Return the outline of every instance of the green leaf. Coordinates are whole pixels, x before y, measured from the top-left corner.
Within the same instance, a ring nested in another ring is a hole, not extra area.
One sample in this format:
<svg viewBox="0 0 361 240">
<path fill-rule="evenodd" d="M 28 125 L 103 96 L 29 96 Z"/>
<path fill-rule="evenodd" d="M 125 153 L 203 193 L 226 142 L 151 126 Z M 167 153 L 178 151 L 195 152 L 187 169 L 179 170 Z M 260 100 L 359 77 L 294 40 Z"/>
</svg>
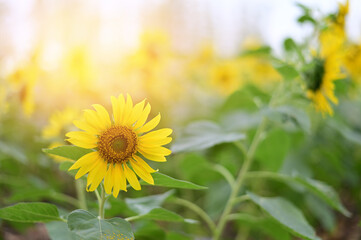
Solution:
<svg viewBox="0 0 361 240">
<path fill-rule="evenodd" d="M 133 240 L 134 238 L 130 223 L 121 218 L 101 219 L 91 213 L 84 210 L 76 210 L 69 214 L 68 219 L 68 226 L 71 231 L 76 234 L 76 236 L 82 239 L 90 240 L 109 239 L 116 239 Z"/>
<path fill-rule="evenodd" d="M 174 190 L 170 190 L 162 194 L 147 196 L 148 197 L 132 198 L 126 198 L 125 201 L 129 208 L 130 209 L 136 213 L 141 215 L 146 214 L 152 210 L 152 209 L 160 207 L 166 199 L 174 193 Z"/>
<path fill-rule="evenodd" d="M 288 134 L 283 130 L 279 129 L 275 129 L 270 131 L 266 138 L 260 143 L 256 151 L 255 156 L 257 160 L 262 164 L 263 168 L 269 171 L 278 171 L 281 167 L 290 147 L 290 138 Z"/>
<path fill-rule="evenodd" d="M 283 105 L 285 106 L 282 106 L 270 109 L 266 109 L 266 113 L 272 120 L 276 120 L 276 116 L 273 115 L 278 115 L 278 119 L 277 120 L 283 123 L 283 124 L 290 123 L 298 127 L 307 133 L 311 133 L 311 122 L 307 113 L 299 108 L 287 105 Z M 285 127 L 287 127 L 286 124 Z"/>
<path fill-rule="evenodd" d="M 275 64 L 274 67 L 282 76 L 285 80 L 292 80 L 298 76 L 299 76 L 299 74 L 297 70 L 292 66 L 288 64 L 284 63 L 280 64 Z"/>
<path fill-rule="evenodd" d="M 77 160 L 81 157 L 93 151 L 94 150 L 88 149 L 86 149 L 75 146 L 71 146 L 65 145 L 66 146 L 61 146 L 50 149 L 43 149 L 43 152 L 59 156 L 67 158 L 73 160 Z"/>
<path fill-rule="evenodd" d="M 191 238 L 191 237 L 181 233 L 175 232 L 167 232 L 166 239 L 167 240 L 191 240 L 194 238 Z"/>
<path fill-rule="evenodd" d="M 337 210 L 339 211 L 346 216 L 350 218 L 351 214 L 342 204 L 335 190 L 330 186 L 323 182 L 316 180 L 308 178 L 305 178 L 301 176 L 296 176 L 294 178 L 296 182 L 300 183 L 320 198 L 322 199 L 332 207 Z"/>
<path fill-rule="evenodd" d="M 271 47 L 267 46 L 261 46 L 261 47 L 254 49 L 243 51 L 241 54 L 241 56 L 258 55 L 270 55 L 272 50 Z"/>
<path fill-rule="evenodd" d="M 35 202 L 33 203 L 19 203 L 12 206 L 7 207 L 0 209 L 0 218 L 6 220 L 20 222 L 29 222 L 33 223 L 38 222 L 61 221 L 63 221 L 59 216 L 58 210 L 56 206 L 48 203 Z"/>
<path fill-rule="evenodd" d="M 285 39 L 283 44 L 284 46 L 284 48 L 286 51 L 290 51 L 298 49 L 297 45 L 296 44 L 292 38 L 288 38 L 286 39 Z"/>
<path fill-rule="evenodd" d="M 248 192 L 247 194 L 253 202 L 259 206 L 269 214 L 273 218 L 277 221 L 287 229 L 293 234 L 302 238 L 309 240 L 321 240 L 315 234 L 314 230 L 309 224 L 302 213 L 298 208 L 288 201 L 280 197 L 276 197 L 268 198 L 258 196 L 252 193 Z"/>
<path fill-rule="evenodd" d="M 252 174 L 256 174 L 254 177 L 267 177 L 284 182 L 285 183 L 291 185 L 296 183 L 301 185 L 324 201 L 328 204 L 333 208 L 341 212 L 346 216 L 351 216 L 350 212 L 343 206 L 335 190 L 330 186 L 323 182 L 316 180 L 304 177 L 297 175 L 293 176 L 289 176 L 284 174 L 269 172 L 260 172 L 257 174 L 257 172 L 250 172 L 247 177 L 252 176 Z"/>
<path fill-rule="evenodd" d="M 46 223 L 46 228 L 51 240 L 80 240 L 83 238 L 80 238 L 74 233 L 69 230 L 68 227 L 67 223 L 63 222 L 48 222 L 50 223 Z"/>
<path fill-rule="evenodd" d="M 163 208 L 158 207 L 153 209 L 147 213 L 142 215 L 137 216 L 137 219 L 141 219 L 156 220 L 161 221 L 178 222 L 182 222 L 186 220 L 181 216 L 173 212 Z"/>
<path fill-rule="evenodd" d="M 226 131 L 217 124 L 213 122 L 207 121 L 199 121 L 191 124 L 187 126 L 183 135 L 184 136 L 179 137 L 176 141 L 172 146 L 171 150 L 175 153 L 179 152 L 196 151 L 203 150 L 214 146 L 218 144 L 237 141 L 245 138 L 245 134 L 228 131 Z"/>
<path fill-rule="evenodd" d="M 154 186 L 158 186 L 174 188 L 186 189 L 201 190 L 207 189 L 207 187 L 201 186 L 187 181 L 181 180 L 176 179 L 161 173 L 157 172 L 153 173 L 152 174 L 154 181 Z M 143 181 L 141 181 L 139 182 L 143 185 L 151 185 Z"/>
</svg>

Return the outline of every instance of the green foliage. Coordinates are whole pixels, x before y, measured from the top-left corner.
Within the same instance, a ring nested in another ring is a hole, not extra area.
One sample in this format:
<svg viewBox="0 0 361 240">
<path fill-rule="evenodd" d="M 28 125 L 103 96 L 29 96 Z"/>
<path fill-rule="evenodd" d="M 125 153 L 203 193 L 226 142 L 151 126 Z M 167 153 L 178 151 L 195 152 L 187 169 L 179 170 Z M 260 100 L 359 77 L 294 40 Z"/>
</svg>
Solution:
<svg viewBox="0 0 361 240">
<path fill-rule="evenodd" d="M 6 220 L 10 221 L 23 222 L 31 222 L 33 223 L 38 222 L 61 221 L 63 220 L 59 216 L 58 210 L 56 206 L 52 204 L 39 202 L 35 202 L 33 203 L 19 203 L 12 206 L 7 207 L 0 209 L 0 218 Z"/>
<path fill-rule="evenodd" d="M 300 237 L 310 240 L 318 240 L 321 239 L 317 237 L 313 228 L 309 224 L 302 213 L 298 208 L 288 201 L 280 197 L 275 197 L 269 198 L 261 197 L 249 192 L 247 194 L 251 200 L 265 211 L 273 218 L 281 224 L 293 234 Z"/>
<path fill-rule="evenodd" d="M 77 160 L 81 157 L 88 153 L 92 152 L 93 150 L 81 148 L 76 146 L 72 146 L 64 145 L 66 146 L 61 146 L 50 149 L 43 149 L 43 152 L 59 156 L 73 160 Z"/>
<path fill-rule="evenodd" d="M 231 142 L 244 139 L 245 135 L 241 133 L 228 132 L 223 129 L 215 123 L 208 121 L 200 121 L 191 124 L 187 126 L 184 132 L 184 135 L 178 138 L 173 144 L 171 150 L 175 153 L 179 152 L 203 150 L 222 143 Z"/>
<path fill-rule="evenodd" d="M 75 210 L 69 214 L 68 219 L 68 228 L 76 235 L 77 239 L 98 240 L 103 238 L 107 239 L 116 238 L 122 238 L 125 240 L 130 240 L 134 239 L 134 235 L 132 231 L 131 225 L 125 220 L 120 218 L 100 219 L 93 214 L 84 210 Z"/>
<path fill-rule="evenodd" d="M 198 190 L 202 190 L 207 189 L 207 187 L 201 186 L 187 181 L 181 180 L 176 179 L 161 173 L 160 173 L 157 172 L 152 174 L 154 181 L 154 185 L 157 186 L 174 188 L 189 189 Z M 143 185 L 151 185 L 143 181 L 139 182 Z"/>
</svg>

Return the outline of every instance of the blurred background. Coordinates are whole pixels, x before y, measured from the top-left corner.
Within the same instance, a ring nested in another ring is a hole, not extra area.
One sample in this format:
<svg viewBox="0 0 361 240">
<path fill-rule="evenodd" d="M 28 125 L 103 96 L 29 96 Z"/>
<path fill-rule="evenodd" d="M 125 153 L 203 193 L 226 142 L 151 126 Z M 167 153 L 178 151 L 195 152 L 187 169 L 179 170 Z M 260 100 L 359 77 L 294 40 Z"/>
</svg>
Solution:
<svg viewBox="0 0 361 240">
<path fill-rule="evenodd" d="M 301 0 L 297 1 L 275 0 L 222 0 L 115 0 L 111 1 L 75 0 L 70 1 L 40 0 L 0 0 L 0 207 L 23 201 L 46 201 L 56 203 L 62 211 L 65 215 L 76 208 L 68 198 L 77 196 L 73 177 L 58 169 L 64 159 L 44 154 L 41 149 L 65 144 L 65 133 L 74 130 L 72 121 L 80 117 L 83 109 L 91 108 L 91 104 L 99 103 L 110 109 L 110 96 L 129 93 L 136 103 L 146 98 L 152 106 L 151 118 L 161 111 L 162 117 L 161 126 L 175 129 L 174 139 L 181 135 L 185 125 L 194 120 L 205 119 L 221 122 L 226 130 L 243 132 L 252 137 L 259 120 L 257 115 L 269 100 L 282 76 L 274 67 L 274 60 L 283 59 L 301 69 L 305 63 L 295 60 L 296 53 L 286 53 L 285 39 L 292 38 L 310 61 L 315 48 L 319 48 L 317 41 L 318 35 L 330 14 L 335 15 L 347 1 L 325 0 Z M 320 180 L 334 187 L 349 210 L 358 214 L 361 202 L 360 187 L 361 102 L 359 93 L 361 80 L 361 1 L 351 0 L 345 26 L 348 58 L 343 69 L 349 78 L 336 85 L 336 94 L 340 102 L 332 119 L 316 114 L 303 88 L 295 84 L 297 101 L 286 103 L 299 108 L 308 132 L 289 126 L 291 118 L 282 118 L 279 124 L 275 124 L 256 156 L 255 168 L 272 172 L 294 173 Z M 176 178 L 187 180 L 210 187 L 207 192 L 176 191 L 178 195 L 202 206 L 214 219 L 218 219 L 230 188 L 218 173 L 203 171 L 212 164 L 223 164 L 234 176 L 241 165 L 239 150 L 232 145 L 222 144 L 198 153 L 173 154 L 167 164 L 154 164 L 155 168 Z M 300 205 L 322 239 L 359 239 L 361 232 L 359 228 L 360 214 L 347 218 L 333 211 L 321 201 L 299 190 L 266 180 L 248 184 L 266 195 L 280 194 Z M 48 239 L 45 226 L 0 221 L 0 238 L 9 239 Z M 149 223 L 134 225 L 137 240 L 174 240 L 150 234 L 145 230 L 149 224 L 162 233 L 173 228 L 186 233 L 192 232 L 201 237 L 185 239 L 206 239 L 207 229 L 191 225 L 183 228 L 175 224 L 168 229 L 166 224 Z M 110 198 L 106 216 L 128 216 L 123 202 Z M 126 197 L 135 197 L 161 192 L 152 188 L 145 188 L 142 192 L 128 191 Z M 251 230 L 245 230 L 256 239 L 264 239 L 257 229 L 268 226 L 249 223 Z M 237 229 L 244 230 L 243 223 L 235 223 L 227 236 L 232 239 Z M 89 210 L 96 210 L 95 197 L 87 192 Z M 221 118 L 232 111 L 241 111 L 240 118 Z M 315 21 L 300 21 L 300 16 L 308 16 L 310 10 Z M 191 212 L 181 211 L 187 217 L 194 217 Z M 274 229 L 262 229 L 271 234 Z M 299 7 L 297 3 L 303 4 L 309 8 Z"/>
</svg>

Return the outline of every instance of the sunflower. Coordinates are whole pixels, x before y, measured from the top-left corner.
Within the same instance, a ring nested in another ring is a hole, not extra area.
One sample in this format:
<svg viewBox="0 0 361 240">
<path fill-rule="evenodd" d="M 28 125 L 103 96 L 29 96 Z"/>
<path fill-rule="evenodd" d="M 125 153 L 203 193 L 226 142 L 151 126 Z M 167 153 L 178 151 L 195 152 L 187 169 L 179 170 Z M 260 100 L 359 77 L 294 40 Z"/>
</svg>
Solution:
<svg viewBox="0 0 361 240">
<path fill-rule="evenodd" d="M 217 63 L 211 68 L 210 72 L 210 76 L 211 82 L 216 89 L 223 95 L 227 95 L 233 92 L 239 88 L 241 84 L 239 77 L 239 71 L 238 62 L 229 60 L 223 62 Z"/>
<path fill-rule="evenodd" d="M 74 121 L 74 125 L 83 130 L 70 132 L 66 134 L 69 142 L 80 147 L 94 150 L 79 159 L 71 166 L 69 170 L 79 169 L 75 177 L 77 179 L 88 173 L 87 180 L 87 191 L 94 191 L 104 178 L 104 187 L 107 194 L 113 193 L 114 197 L 117 197 L 120 190 L 127 191 L 127 180 L 135 190 L 140 190 L 141 187 L 136 174 L 146 182 L 154 185 L 154 181 L 150 173 L 156 172 L 143 160 L 142 156 L 150 160 L 158 162 L 166 162 L 165 156 L 172 154 L 170 150 L 161 146 L 171 142 L 172 138 L 168 136 L 172 133 L 172 129 L 166 128 L 150 132 L 157 126 L 161 118 L 159 114 L 147 123 L 146 122 L 151 109 L 149 104 L 145 105 L 145 100 L 133 106 L 132 98 L 128 95 L 126 101 L 122 94 L 118 98 L 111 97 L 113 113 L 113 118 L 111 118 L 105 108 L 98 104 L 92 105 L 96 111 L 88 109 L 84 111 L 84 118 L 78 121 Z"/>
<path fill-rule="evenodd" d="M 344 77 L 340 70 L 340 57 L 337 55 L 333 55 L 323 58 L 315 57 L 304 73 L 305 78 L 307 82 L 307 97 L 313 101 L 316 109 L 324 114 L 326 113 L 333 116 L 333 111 L 331 107 L 330 102 L 337 105 L 338 101 L 334 93 L 334 81 L 340 79 Z"/>
</svg>

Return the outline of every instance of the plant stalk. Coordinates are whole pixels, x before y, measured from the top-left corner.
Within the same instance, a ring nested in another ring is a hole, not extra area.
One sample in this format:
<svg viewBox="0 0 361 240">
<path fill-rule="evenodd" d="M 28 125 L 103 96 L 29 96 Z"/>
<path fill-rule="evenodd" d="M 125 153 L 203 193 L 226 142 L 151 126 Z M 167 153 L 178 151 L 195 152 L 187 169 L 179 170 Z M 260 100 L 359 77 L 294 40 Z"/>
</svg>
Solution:
<svg viewBox="0 0 361 240">
<path fill-rule="evenodd" d="M 228 216 L 232 211 L 236 198 L 245 178 L 245 176 L 249 169 L 252 163 L 255 152 L 258 146 L 262 139 L 262 136 L 267 124 L 267 120 L 268 119 L 264 118 L 258 128 L 250 146 L 246 154 L 245 160 L 241 168 L 234 185 L 233 185 L 230 197 L 221 216 L 218 224 L 216 228 L 213 240 L 219 240 L 226 224 Z"/>
</svg>

